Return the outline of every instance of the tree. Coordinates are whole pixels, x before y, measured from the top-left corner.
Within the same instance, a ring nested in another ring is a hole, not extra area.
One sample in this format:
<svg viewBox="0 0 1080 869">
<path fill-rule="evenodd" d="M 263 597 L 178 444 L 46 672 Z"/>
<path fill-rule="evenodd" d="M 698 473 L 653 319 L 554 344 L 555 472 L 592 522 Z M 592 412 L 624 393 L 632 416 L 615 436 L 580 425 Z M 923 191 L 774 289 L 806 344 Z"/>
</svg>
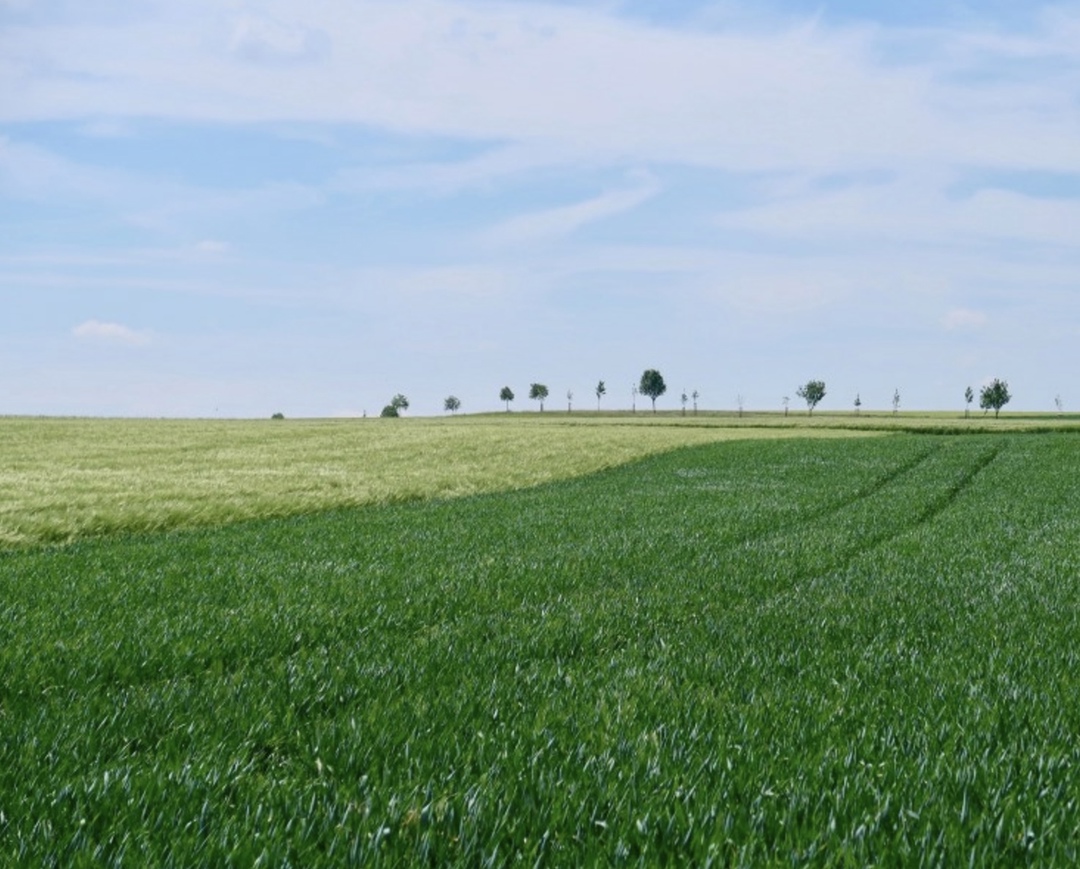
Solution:
<svg viewBox="0 0 1080 869">
<path fill-rule="evenodd" d="M 894 395 L 892 401 L 893 411 L 894 415 L 897 413 L 901 402 L 901 398 L 900 393 L 898 387 L 894 391 Z"/>
<path fill-rule="evenodd" d="M 682 415 L 685 416 L 686 414 L 686 406 L 689 400 L 689 397 L 685 390 L 683 390 L 680 397 L 680 401 L 682 406 Z"/>
<path fill-rule="evenodd" d="M 857 393 L 854 401 L 855 413 L 859 414 L 861 407 L 862 402 L 859 394 Z"/>
<path fill-rule="evenodd" d="M 784 416 L 787 417 L 789 412 L 790 396 L 784 396 L 782 400 L 784 411 Z"/>
<path fill-rule="evenodd" d="M 388 404 L 381 410 L 380 416 L 384 418 L 398 418 L 400 414 L 397 407 L 392 404 Z"/>
<path fill-rule="evenodd" d="M 639 391 L 636 384 L 632 386 L 631 392 L 632 396 L 632 413 L 636 413 L 636 397 Z"/>
<path fill-rule="evenodd" d="M 451 395 L 446 398 L 444 402 L 444 410 L 454 413 L 460 408 L 461 404 L 460 400 L 455 396 Z"/>
<path fill-rule="evenodd" d="M 1002 407 L 1010 401 L 1011 397 L 1007 382 L 996 378 L 991 383 L 982 387 L 980 394 L 980 407 L 986 411 L 993 408 L 996 419 Z"/>
<path fill-rule="evenodd" d="M 691 396 L 693 400 L 693 412 L 696 417 L 698 410 L 698 406 L 697 404 L 699 396 L 699 392 L 695 389 L 692 393 Z"/>
<path fill-rule="evenodd" d="M 796 395 L 806 401 L 808 409 L 808 414 L 811 415 L 815 407 L 826 396 L 826 390 L 825 383 L 820 380 L 812 380 L 799 387 L 796 391 Z"/>
<path fill-rule="evenodd" d="M 1063 403 L 1060 394 L 1056 395 L 1054 401 L 1057 412 L 1060 416 L 1063 412 Z"/>
<path fill-rule="evenodd" d="M 600 380 L 597 385 L 595 389 L 595 393 L 597 398 L 598 406 L 598 411 L 600 410 L 600 406 L 602 397 L 606 394 L 606 387 L 604 381 Z"/>
<path fill-rule="evenodd" d="M 506 403 L 506 411 L 509 412 L 509 403 L 515 399 L 515 395 L 509 386 L 504 386 L 500 392 L 500 399 Z"/>
<path fill-rule="evenodd" d="M 651 399 L 653 412 L 656 413 L 655 403 L 656 399 L 664 394 L 667 388 L 662 376 L 658 370 L 653 369 L 649 369 L 643 372 L 638 388 L 641 394 L 645 395 Z"/>
<path fill-rule="evenodd" d="M 966 404 L 965 411 L 965 417 L 968 417 L 970 412 L 970 406 L 974 399 L 974 393 L 972 388 L 968 386 L 965 391 L 964 395 Z"/>
<path fill-rule="evenodd" d="M 568 413 L 572 413 L 572 406 L 573 394 L 572 390 L 568 389 L 566 395 L 568 403 Z"/>
<path fill-rule="evenodd" d="M 744 407 L 744 397 L 741 393 L 736 396 L 738 416 L 740 419 L 743 417 Z"/>
<path fill-rule="evenodd" d="M 270 419 L 275 420 L 284 420 L 285 418 L 283 413 L 279 412 L 275 412 Z"/>
<path fill-rule="evenodd" d="M 405 395 L 398 393 L 391 399 L 390 406 L 394 407 L 399 412 L 409 409 L 409 402 Z"/>
<path fill-rule="evenodd" d="M 540 411 L 543 412 L 544 408 L 543 402 L 547 397 L 549 393 L 548 389 L 545 384 L 535 383 L 530 385 L 529 399 L 538 400 L 540 404 Z"/>
</svg>

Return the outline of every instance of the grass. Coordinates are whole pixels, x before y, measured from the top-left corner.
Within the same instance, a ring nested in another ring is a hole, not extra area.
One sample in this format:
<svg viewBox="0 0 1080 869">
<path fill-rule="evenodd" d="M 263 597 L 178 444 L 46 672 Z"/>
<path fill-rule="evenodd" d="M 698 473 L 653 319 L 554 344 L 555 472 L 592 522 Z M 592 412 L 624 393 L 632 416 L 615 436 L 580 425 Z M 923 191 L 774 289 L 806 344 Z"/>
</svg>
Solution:
<svg viewBox="0 0 1080 869">
<path fill-rule="evenodd" d="M 1070 435 L 982 434 L 960 437 L 901 434 L 888 438 L 752 440 L 695 446 L 524 491 L 351 509 L 208 529 L 17 550 L 0 555 L 0 862 L 22 865 L 639 865 L 1072 865 L 1080 854 L 1080 585 L 1079 441 Z"/>
<path fill-rule="evenodd" d="M 508 414 L 450 419 L 295 421 L 101 420 L 91 419 L 3 419 L 0 423 L 0 547 L 67 542 L 89 536 L 203 526 L 365 504 L 452 497 L 519 488 L 585 474 L 679 446 L 748 437 L 786 437 L 806 433 L 789 428 L 738 429 L 719 418 L 683 419 L 549 414 Z M 814 436 L 834 436 L 844 433 L 821 428 Z"/>
</svg>

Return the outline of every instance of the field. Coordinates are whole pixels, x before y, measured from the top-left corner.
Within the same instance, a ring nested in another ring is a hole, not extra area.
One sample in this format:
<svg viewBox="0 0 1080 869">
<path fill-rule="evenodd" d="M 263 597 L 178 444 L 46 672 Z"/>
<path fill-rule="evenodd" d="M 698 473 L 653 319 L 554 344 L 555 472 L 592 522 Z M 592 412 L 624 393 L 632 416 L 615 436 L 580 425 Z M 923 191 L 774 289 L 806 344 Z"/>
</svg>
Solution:
<svg viewBox="0 0 1080 869">
<path fill-rule="evenodd" d="M 446 500 L 440 484 L 415 482 L 405 503 L 374 487 L 365 505 L 192 529 L 77 540 L 82 526 L 50 519 L 67 546 L 21 545 L 0 555 L 0 862 L 21 865 L 638 865 L 1072 865 L 1080 856 L 1080 444 L 1075 433 L 984 432 L 811 439 L 781 427 L 739 432 L 669 420 L 667 425 L 537 425 L 538 460 L 514 461 L 515 486 L 548 472 L 554 481 L 507 492 L 492 463 L 473 494 Z M 598 452 L 608 436 L 621 444 L 620 464 Z M 701 441 L 678 449 L 660 430 Z M 501 461 L 532 454 L 508 444 Z M 415 467 L 416 456 L 404 448 L 398 467 Z"/>
<path fill-rule="evenodd" d="M 32 419 L 3 420 L 0 435 L 0 547 L 65 542 L 94 535 L 220 525 L 238 520 L 296 514 L 336 507 L 454 497 L 484 492 L 505 491 L 585 474 L 679 446 L 750 437 L 847 436 L 850 432 L 793 418 L 789 425 L 734 426 L 722 417 L 547 415 L 505 414 L 454 419 L 270 421 Z"/>
</svg>

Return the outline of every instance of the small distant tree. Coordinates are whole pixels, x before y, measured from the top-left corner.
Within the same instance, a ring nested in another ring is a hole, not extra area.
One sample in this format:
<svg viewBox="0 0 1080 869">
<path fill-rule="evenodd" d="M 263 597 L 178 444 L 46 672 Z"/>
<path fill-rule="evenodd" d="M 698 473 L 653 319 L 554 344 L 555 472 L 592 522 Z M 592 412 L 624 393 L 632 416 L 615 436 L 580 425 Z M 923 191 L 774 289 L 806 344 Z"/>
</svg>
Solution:
<svg viewBox="0 0 1080 869">
<path fill-rule="evenodd" d="M 653 412 L 655 414 L 656 410 L 655 405 L 656 399 L 664 394 L 667 388 L 662 376 L 658 370 L 652 369 L 647 369 L 642 376 L 638 388 L 641 394 L 645 395 L 651 399 Z"/>
<path fill-rule="evenodd" d="M 600 409 L 601 399 L 606 393 L 606 387 L 604 381 L 600 380 L 595 388 L 595 392 L 597 399 L 598 412 Z"/>
<path fill-rule="evenodd" d="M 686 407 L 690 398 L 684 389 L 681 394 L 680 399 L 682 407 L 682 416 L 686 416 Z"/>
<path fill-rule="evenodd" d="M 1012 398 L 1006 381 L 995 378 L 991 383 L 982 387 L 980 394 L 980 407 L 986 411 L 993 409 L 997 418 L 1001 410 Z"/>
<path fill-rule="evenodd" d="M 782 403 L 784 411 L 784 416 L 787 417 L 789 412 L 790 397 L 785 395 L 782 399 Z"/>
<path fill-rule="evenodd" d="M 384 418 L 398 418 L 400 415 L 398 408 L 392 404 L 388 404 L 381 410 L 380 416 Z"/>
<path fill-rule="evenodd" d="M 738 417 L 741 419 L 743 417 L 744 407 L 744 397 L 740 392 L 736 397 Z"/>
<path fill-rule="evenodd" d="M 1055 406 L 1058 414 L 1061 415 L 1063 412 L 1063 403 L 1060 395 L 1056 395 L 1054 400 Z"/>
<path fill-rule="evenodd" d="M 540 404 L 540 411 L 543 412 L 544 408 L 543 402 L 547 397 L 549 393 L 548 389 L 545 384 L 535 383 L 530 385 L 529 399 L 538 400 Z"/>
<path fill-rule="evenodd" d="M 284 420 L 285 418 L 283 413 L 279 412 L 275 412 L 270 419 L 275 420 Z"/>
<path fill-rule="evenodd" d="M 856 415 L 858 415 L 860 412 L 862 402 L 859 394 L 857 392 L 854 402 L 854 406 Z"/>
<path fill-rule="evenodd" d="M 631 391 L 632 397 L 632 413 L 636 413 L 636 397 L 639 391 L 637 384 L 632 385 Z"/>
<path fill-rule="evenodd" d="M 455 414 L 462 404 L 456 396 L 450 395 L 444 401 L 444 410 Z"/>
<path fill-rule="evenodd" d="M 967 386 L 964 396 L 966 405 L 965 408 L 965 418 L 969 417 L 970 410 L 970 406 L 974 399 L 974 392 L 971 386 Z"/>
<path fill-rule="evenodd" d="M 566 395 L 568 403 L 568 413 L 572 413 L 572 406 L 573 394 L 572 390 L 568 389 Z"/>
<path fill-rule="evenodd" d="M 504 386 L 500 392 L 500 400 L 504 401 L 506 405 L 506 411 L 509 412 L 509 404 L 515 399 L 515 395 L 509 386 Z"/>
<path fill-rule="evenodd" d="M 691 396 L 693 400 L 693 412 L 696 417 L 698 410 L 698 403 L 699 393 L 696 389 L 692 392 Z"/>
<path fill-rule="evenodd" d="M 901 398 L 900 393 L 898 388 L 894 390 L 894 395 L 892 400 L 893 414 L 897 414 L 901 402 Z"/>
<path fill-rule="evenodd" d="M 398 411 L 398 416 L 403 411 L 409 409 L 409 402 L 405 395 L 398 393 L 391 400 L 390 405 Z"/>
<path fill-rule="evenodd" d="M 813 411 L 816 406 L 826 395 L 826 390 L 825 383 L 820 380 L 812 380 L 799 387 L 796 391 L 796 395 L 805 400 L 808 408 L 808 414 L 812 415 Z"/>
</svg>

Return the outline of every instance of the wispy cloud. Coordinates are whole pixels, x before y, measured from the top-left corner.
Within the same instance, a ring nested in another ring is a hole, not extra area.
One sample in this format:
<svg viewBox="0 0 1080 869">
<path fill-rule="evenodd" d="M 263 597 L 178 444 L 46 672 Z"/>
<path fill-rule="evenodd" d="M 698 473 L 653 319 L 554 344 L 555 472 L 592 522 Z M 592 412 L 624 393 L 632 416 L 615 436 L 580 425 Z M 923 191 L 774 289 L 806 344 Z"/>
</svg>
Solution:
<svg viewBox="0 0 1080 869">
<path fill-rule="evenodd" d="M 121 324 L 94 320 L 89 320 L 73 328 L 72 333 L 75 337 L 81 340 L 99 343 L 137 347 L 148 345 L 152 340 L 148 332 L 135 330 Z"/>
<path fill-rule="evenodd" d="M 516 216 L 489 230 L 485 235 L 485 240 L 493 244 L 518 244 L 558 238 L 568 235 L 587 225 L 631 210 L 646 202 L 660 192 L 660 187 L 655 181 L 649 180 L 643 184 L 630 189 L 608 191 L 590 199 L 564 206 L 537 211 Z"/>
<path fill-rule="evenodd" d="M 567 155 L 619 155 L 630 160 L 680 160 L 747 170 L 880 164 L 885 159 L 1015 161 L 1050 168 L 1076 167 L 1080 161 L 1075 144 L 1080 123 L 1069 107 L 1080 61 L 1061 50 L 1062 32 L 1073 33 L 1080 15 L 1064 8 L 1023 40 L 929 28 L 904 33 L 904 62 L 895 59 L 894 36 L 872 27 L 837 27 L 794 20 L 772 28 L 678 29 L 622 19 L 606 7 L 577 9 L 563 4 L 429 0 L 352 4 L 278 3 L 275 16 L 231 19 L 209 0 L 193 0 L 188 13 L 120 27 L 25 28 L 9 39 L 11 62 L 22 70 L 20 87 L 6 98 L 0 120 L 97 115 L 162 115 L 176 119 L 346 122 L 416 133 L 493 141 L 547 144 Z M 1055 73 L 1033 78 L 1030 68 L 998 64 L 990 77 L 985 67 L 1018 54 L 1054 64 Z M 330 55 L 323 34 L 350 48 Z M 320 64 L 293 63 L 318 57 Z M 60 76 L 34 70 L 64 70 Z"/>
<path fill-rule="evenodd" d="M 264 64 L 290 64 L 316 61 L 329 56 L 331 49 L 331 39 L 325 31 L 298 24 L 289 24 L 264 16 L 249 15 L 242 16 L 235 24 L 230 44 L 230 51 L 241 60 Z"/>
<path fill-rule="evenodd" d="M 964 308 L 957 308 L 948 312 L 943 319 L 943 324 L 946 329 L 951 331 L 960 330 L 977 330 L 983 328 L 988 323 L 988 317 L 985 312 Z"/>
</svg>

